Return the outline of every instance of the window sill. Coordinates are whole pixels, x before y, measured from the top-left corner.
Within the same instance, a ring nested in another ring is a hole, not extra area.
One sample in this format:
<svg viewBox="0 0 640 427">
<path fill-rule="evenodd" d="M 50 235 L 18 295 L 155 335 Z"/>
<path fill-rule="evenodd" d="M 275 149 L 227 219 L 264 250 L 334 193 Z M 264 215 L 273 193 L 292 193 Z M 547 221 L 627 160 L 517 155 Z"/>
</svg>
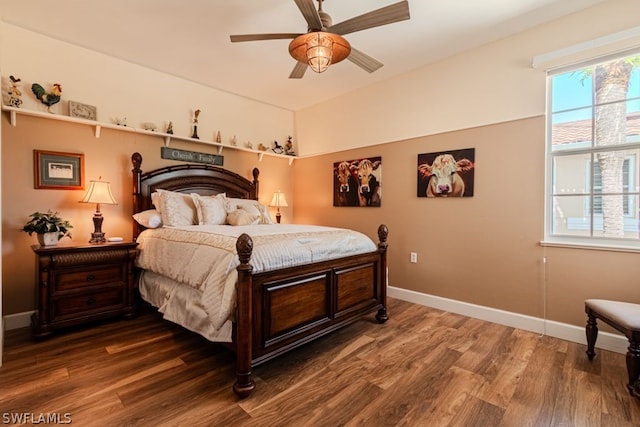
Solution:
<svg viewBox="0 0 640 427">
<path fill-rule="evenodd" d="M 636 253 L 640 253 L 640 247 L 634 246 L 606 244 L 602 243 L 601 244 L 595 243 L 556 241 L 543 240 L 539 244 L 544 247 L 553 247 L 573 249 L 593 250 L 621 252 Z"/>
</svg>

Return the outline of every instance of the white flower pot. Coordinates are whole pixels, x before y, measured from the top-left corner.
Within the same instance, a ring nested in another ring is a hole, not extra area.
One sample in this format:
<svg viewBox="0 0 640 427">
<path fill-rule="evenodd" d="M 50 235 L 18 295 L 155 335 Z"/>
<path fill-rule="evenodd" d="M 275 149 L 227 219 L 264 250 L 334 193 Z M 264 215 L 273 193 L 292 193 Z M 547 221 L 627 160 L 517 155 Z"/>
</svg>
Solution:
<svg viewBox="0 0 640 427">
<path fill-rule="evenodd" d="M 41 246 L 53 246 L 57 245 L 59 239 L 58 238 L 58 232 L 47 232 L 49 233 L 39 234 L 37 235 L 38 241 L 39 242 Z"/>
</svg>

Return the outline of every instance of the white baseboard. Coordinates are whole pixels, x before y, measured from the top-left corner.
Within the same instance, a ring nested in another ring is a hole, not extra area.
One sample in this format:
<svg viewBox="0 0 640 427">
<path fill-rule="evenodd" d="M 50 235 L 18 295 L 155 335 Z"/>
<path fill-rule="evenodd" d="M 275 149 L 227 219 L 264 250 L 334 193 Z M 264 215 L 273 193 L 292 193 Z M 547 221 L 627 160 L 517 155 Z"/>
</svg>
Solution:
<svg viewBox="0 0 640 427">
<path fill-rule="evenodd" d="M 585 328 L 525 315 L 459 301 L 389 286 L 388 291 L 388 296 L 394 298 L 462 315 L 537 333 L 581 344 L 586 345 Z M 596 343 L 597 348 L 615 352 L 625 354 L 629 343 L 625 336 L 600 331 Z"/>
<path fill-rule="evenodd" d="M 31 312 L 26 312 L 8 315 L 3 317 L 3 323 L 5 331 L 22 328 L 29 327 L 31 321 L 31 317 L 34 312 L 30 311 Z"/>
</svg>

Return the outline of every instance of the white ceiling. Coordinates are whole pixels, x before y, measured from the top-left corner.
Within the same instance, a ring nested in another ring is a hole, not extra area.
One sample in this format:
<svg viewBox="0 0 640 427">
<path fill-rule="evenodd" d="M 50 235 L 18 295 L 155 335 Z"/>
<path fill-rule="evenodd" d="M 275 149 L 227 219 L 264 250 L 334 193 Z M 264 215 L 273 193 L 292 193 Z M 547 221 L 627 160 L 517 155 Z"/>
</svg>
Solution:
<svg viewBox="0 0 640 427">
<path fill-rule="evenodd" d="M 230 43 L 230 34 L 306 32 L 306 23 L 293 0 L 61 0 L 50 2 L 38 0 L 0 0 L 0 17 L 5 22 L 112 56 L 202 84 L 294 111 L 412 70 L 454 54 L 516 33 L 567 14 L 589 7 L 604 0 L 409 0 L 411 20 L 349 34 L 344 37 L 355 47 L 386 65 L 370 75 L 349 61 L 337 63 L 324 73 L 317 74 L 308 70 L 302 80 L 288 79 L 295 62 L 288 54 L 288 40 L 280 40 Z M 394 3 L 399 0 L 325 0 L 323 10 L 332 16 L 334 24 L 356 16 Z"/>
</svg>

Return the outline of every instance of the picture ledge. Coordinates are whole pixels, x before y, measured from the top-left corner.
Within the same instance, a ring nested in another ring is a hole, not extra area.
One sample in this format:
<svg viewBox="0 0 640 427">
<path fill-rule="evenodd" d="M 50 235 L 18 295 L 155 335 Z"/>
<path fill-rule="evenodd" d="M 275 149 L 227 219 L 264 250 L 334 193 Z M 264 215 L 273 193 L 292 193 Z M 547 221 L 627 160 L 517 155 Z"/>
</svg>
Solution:
<svg viewBox="0 0 640 427">
<path fill-rule="evenodd" d="M 168 147 L 172 139 L 177 140 L 218 147 L 218 154 L 221 154 L 224 148 L 258 154 L 258 160 L 262 161 L 264 155 L 275 157 L 288 159 L 290 167 L 298 156 L 292 156 L 242 147 L 223 144 L 218 142 L 179 136 L 171 134 L 109 123 L 104 123 L 91 120 L 44 112 L 12 107 L 3 105 L 2 110 L 8 112 L 11 126 L 17 126 L 17 118 L 18 114 L 42 118 L 87 125 L 95 128 L 94 134 L 96 138 L 100 138 L 102 128 L 112 129 L 125 132 L 134 132 L 147 135 L 151 135 L 160 137 L 164 139 L 164 145 Z"/>
</svg>

